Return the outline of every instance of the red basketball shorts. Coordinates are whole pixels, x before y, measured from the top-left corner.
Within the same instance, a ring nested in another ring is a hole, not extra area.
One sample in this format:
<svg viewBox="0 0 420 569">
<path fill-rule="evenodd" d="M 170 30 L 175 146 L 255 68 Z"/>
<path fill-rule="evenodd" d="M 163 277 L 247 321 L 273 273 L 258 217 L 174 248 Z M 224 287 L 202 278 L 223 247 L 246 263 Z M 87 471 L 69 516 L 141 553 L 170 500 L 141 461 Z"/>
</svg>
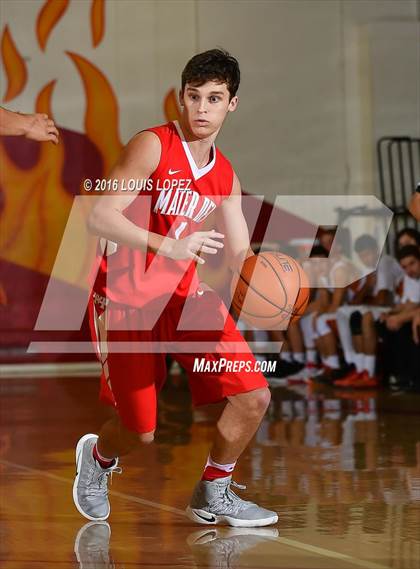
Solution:
<svg viewBox="0 0 420 569">
<path fill-rule="evenodd" d="M 224 303 L 214 291 L 199 292 L 187 299 L 184 313 L 182 304 L 169 303 L 151 329 L 147 329 L 148 310 L 108 302 L 96 293 L 92 294 L 89 305 L 90 327 L 97 354 L 102 364 L 100 400 L 115 407 L 125 427 L 133 432 L 144 433 L 155 430 L 157 417 L 157 396 L 167 377 L 166 354 L 170 354 L 186 370 L 194 406 L 219 402 L 227 397 L 267 387 L 267 382 L 262 373 L 255 369 L 255 359 L 249 347 L 238 330 Z M 177 329 L 180 319 L 184 329 Z"/>
</svg>

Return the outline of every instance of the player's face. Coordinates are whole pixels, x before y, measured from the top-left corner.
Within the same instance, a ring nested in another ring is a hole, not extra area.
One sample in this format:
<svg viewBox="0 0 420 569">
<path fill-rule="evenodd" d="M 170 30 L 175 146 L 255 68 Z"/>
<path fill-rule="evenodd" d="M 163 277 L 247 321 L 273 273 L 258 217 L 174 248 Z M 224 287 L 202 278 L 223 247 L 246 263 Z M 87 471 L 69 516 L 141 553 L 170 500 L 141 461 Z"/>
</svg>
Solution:
<svg viewBox="0 0 420 569">
<path fill-rule="evenodd" d="M 401 266 L 408 277 L 415 279 L 420 279 L 420 260 L 413 256 L 408 256 L 400 260 Z"/>
<path fill-rule="evenodd" d="M 180 93 L 180 101 L 183 108 L 182 117 L 183 123 L 193 135 L 200 139 L 208 137 L 218 132 L 222 125 L 228 112 L 232 112 L 236 109 L 238 98 L 235 97 L 230 100 L 230 95 L 226 84 L 210 81 L 200 86 L 196 86 L 187 83 L 183 92 Z"/>
<path fill-rule="evenodd" d="M 362 251 L 358 252 L 358 255 L 361 261 L 365 266 L 369 268 L 373 268 L 376 266 L 378 255 L 377 251 L 374 249 L 367 249 Z"/>
<path fill-rule="evenodd" d="M 402 234 L 399 239 L 398 242 L 398 247 L 401 248 L 408 245 L 417 245 L 417 243 L 415 239 L 411 236 L 407 234 Z"/>
</svg>

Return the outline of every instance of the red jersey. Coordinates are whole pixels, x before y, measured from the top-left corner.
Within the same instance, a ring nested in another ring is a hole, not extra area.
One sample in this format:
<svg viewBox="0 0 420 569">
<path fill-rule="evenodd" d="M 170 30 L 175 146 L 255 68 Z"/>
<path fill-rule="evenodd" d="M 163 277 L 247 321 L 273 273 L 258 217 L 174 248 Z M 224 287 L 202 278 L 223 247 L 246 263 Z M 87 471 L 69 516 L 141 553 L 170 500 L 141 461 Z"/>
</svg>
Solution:
<svg viewBox="0 0 420 569">
<path fill-rule="evenodd" d="M 197 167 L 179 124 L 175 121 L 148 129 L 159 137 L 161 144 L 161 154 L 158 166 L 148 180 L 144 182 L 136 198 L 123 212 L 125 217 L 138 226 L 154 233 L 179 239 L 199 230 L 205 219 L 231 194 L 233 182 L 233 170 L 231 164 L 213 144 L 209 163 L 203 168 Z M 174 301 L 183 302 L 186 296 L 195 292 L 198 284 L 195 262 L 190 260 L 176 261 L 155 253 L 142 251 L 101 239 L 98 251 L 99 270 L 94 287 L 96 293 L 114 302 L 141 308 L 155 299 L 166 296 Z"/>
</svg>

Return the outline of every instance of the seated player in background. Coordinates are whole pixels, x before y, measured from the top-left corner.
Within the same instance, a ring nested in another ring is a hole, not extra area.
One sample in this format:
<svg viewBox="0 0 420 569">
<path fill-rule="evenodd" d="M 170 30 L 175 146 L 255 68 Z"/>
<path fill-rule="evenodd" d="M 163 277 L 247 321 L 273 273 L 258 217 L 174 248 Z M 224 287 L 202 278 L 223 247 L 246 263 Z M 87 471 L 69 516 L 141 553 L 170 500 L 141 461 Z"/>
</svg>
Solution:
<svg viewBox="0 0 420 569">
<path fill-rule="evenodd" d="M 378 333 L 382 340 L 383 346 L 383 358 L 384 370 L 388 376 L 393 376 L 394 382 L 391 387 L 398 390 L 420 392 L 420 349 L 419 340 L 420 310 L 417 305 L 415 308 L 409 308 L 395 317 L 391 316 L 378 326 Z"/>
<path fill-rule="evenodd" d="M 55 125 L 53 120 L 49 118 L 47 114 L 40 113 L 30 114 L 23 114 L 18 112 L 14 112 L 0 107 L 0 135 L 5 136 L 23 136 L 28 139 L 41 142 L 48 141 L 58 144 L 59 134 L 58 130 Z"/>
<path fill-rule="evenodd" d="M 393 308 L 385 307 L 380 311 L 373 305 L 363 307 L 363 311 L 359 313 L 361 317 L 360 333 L 353 336 L 353 345 L 355 349 L 357 368 L 343 379 L 335 381 L 335 386 L 348 387 L 374 387 L 379 385 L 379 377 L 375 374 L 376 368 L 378 345 L 377 321 L 383 322 L 389 330 L 398 330 L 405 322 L 410 322 L 413 316 L 413 312 L 420 302 L 420 251 L 415 245 L 409 245 L 404 247 L 397 252 L 397 258 L 404 273 L 403 278 L 395 288 L 394 299 L 396 303 Z"/>
<path fill-rule="evenodd" d="M 392 257 L 386 254 L 382 254 L 378 261 L 379 252 L 377 242 L 372 236 L 365 234 L 355 240 L 354 248 L 360 260 L 365 267 L 372 269 L 371 273 L 356 283 L 359 288 L 355 289 L 354 284 L 349 287 L 350 294 L 348 303 L 337 310 L 337 327 L 344 358 L 347 364 L 354 367 L 346 376 L 338 379 L 349 379 L 355 371 L 358 373 L 364 370 L 365 361 L 358 343 L 361 332 L 361 315 L 369 309 L 377 319 L 382 312 L 389 310 L 394 301 L 394 292 L 403 276 L 403 272 L 397 261 Z"/>
<path fill-rule="evenodd" d="M 318 354 L 315 342 L 316 338 L 315 322 L 317 314 L 324 312 L 329 303 L 329 294 L 327 288 L 327 274 L 325 268 L 326 264 L 317 263 L 317 259 L 326 259 L 328 256 L 328 251 L 321 245 L 316 245 L 311 252 L 311 262 L 302 262 L 303 267 L 308 276 L 310 282 L 314 286 L 311 290 L 310 301 L 305 311 L 305 315 L 293 326 L 299 326 L 303 343 L 303 347 L 305 355 L 305 364 L 304 368 L 288 376 L 288 380 L 299 381 L 306 381 L 318 372 Z"/>
<path fill-rule="evenodd" d="M 420 232 L 414 228 L 408 227 L 400 230 L 397 234 L 395 238 L 394 250 L 395 254 L 398 250 L 407 245 L 414 245 L 420 248 Z"/>
<path fill-rule="evenodd" d="M 353 281 L 356 279 L 359 273 L 355 265 L 341 253 L 341 247 L 337 245 L 335 254 L 329 256 L 329 272 L 326 284 L 329 299 L 327 304 L 318 313 L 315 320 L 315 343 L 320 354 L 324 370 L 321 374 L 313 375 L 311 379 L 317 382 L 324 383 L 330 383 L 343 375 L 340 362 L 337 339 L 335 330 L 337 313 L 339 309 L 346 301 L 348 293 L 348 288 L 346 285 L 349 279 Z"/>
</svg>

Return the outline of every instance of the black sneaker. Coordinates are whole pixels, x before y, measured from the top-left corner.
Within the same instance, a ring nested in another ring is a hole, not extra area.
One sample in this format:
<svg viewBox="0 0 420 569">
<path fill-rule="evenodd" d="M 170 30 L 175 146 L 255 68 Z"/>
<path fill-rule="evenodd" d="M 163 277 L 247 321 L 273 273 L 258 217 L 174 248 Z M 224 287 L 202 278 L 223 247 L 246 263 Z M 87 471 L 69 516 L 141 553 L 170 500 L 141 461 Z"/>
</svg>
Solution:
<svg viewBox="0 0 420 569">
<path fill-rule="evenodd" d="M 327 368 L 323 373 L 315 376 L 310 380 L 318 383 L 328 385 L 333 385 L 334 381 L 343 377 L 343 372 L 341 368 L 337 369 Z"/>
<path fill-rule="evenodd" d="M 290 362 L 285 361 L 277 358 L 277 363 L 275 371 L 267 373 L 265 377 L 271 377 L 280 378 L 287 377 L 296 373 L 302 370 L 305 366 L 305 365 L 294 361 Z"/>
</svg>

